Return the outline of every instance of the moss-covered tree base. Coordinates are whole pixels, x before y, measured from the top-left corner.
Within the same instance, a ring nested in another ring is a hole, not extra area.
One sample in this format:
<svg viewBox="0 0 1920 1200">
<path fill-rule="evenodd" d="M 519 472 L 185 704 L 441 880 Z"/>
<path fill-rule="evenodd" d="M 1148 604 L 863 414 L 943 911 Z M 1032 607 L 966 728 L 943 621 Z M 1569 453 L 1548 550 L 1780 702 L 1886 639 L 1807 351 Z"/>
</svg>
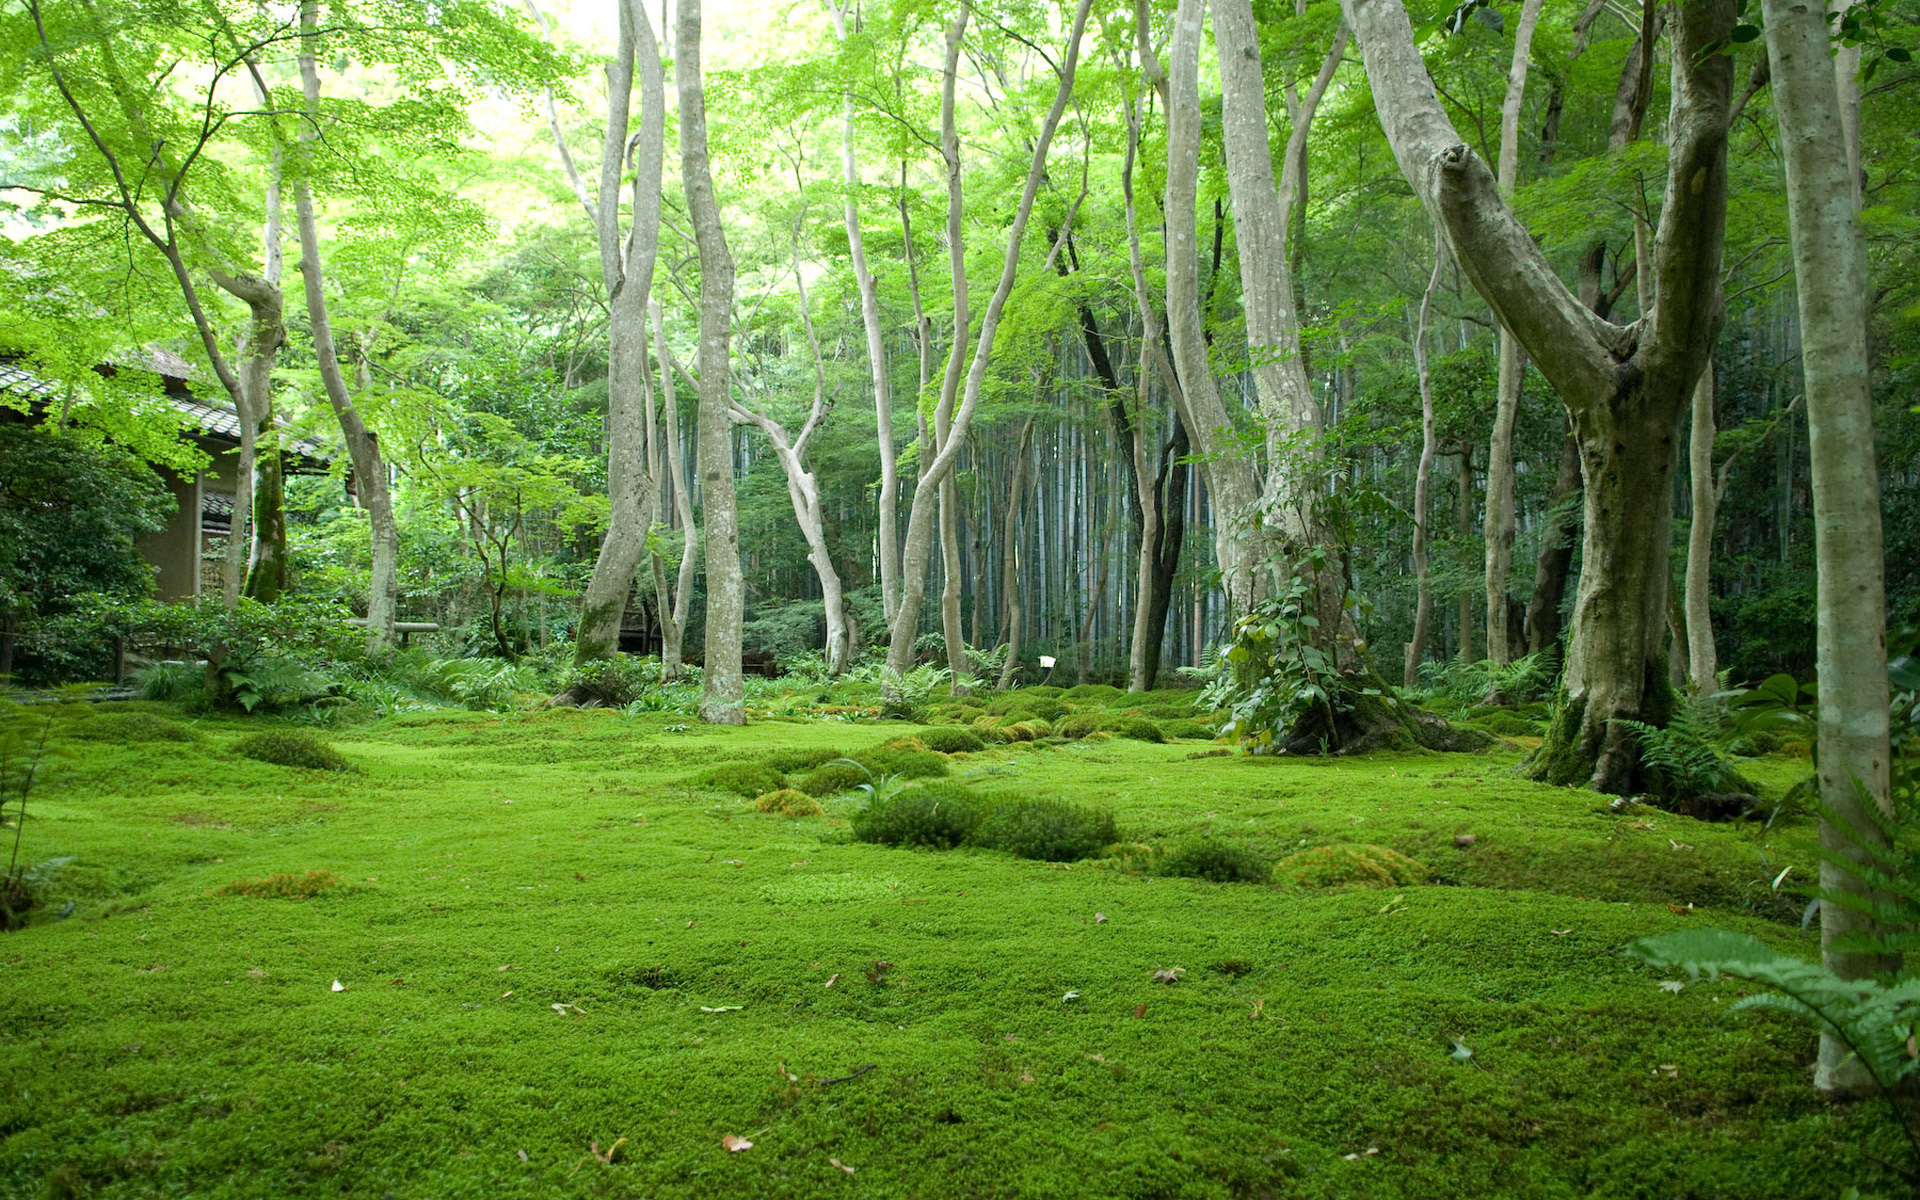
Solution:
<svg viewBox="0 0 1920 1200">
<path fill-rule="evenodd" d="M 1334 707 L 1331 723 L 1326 708 L 1315 708 L 1297 721 L 1277 743 L 1280 752 L 1292 755 L 1336 754 L 1352 755 L 1391 750 L 1427 749 L 1436 751 L 1477 753 L 1491 747 L 1499 740 L 1485 731 L 1453 725 L 1436 715 L 1386 697 L 1355 690 L 1345 695 Z"/>
</svg>

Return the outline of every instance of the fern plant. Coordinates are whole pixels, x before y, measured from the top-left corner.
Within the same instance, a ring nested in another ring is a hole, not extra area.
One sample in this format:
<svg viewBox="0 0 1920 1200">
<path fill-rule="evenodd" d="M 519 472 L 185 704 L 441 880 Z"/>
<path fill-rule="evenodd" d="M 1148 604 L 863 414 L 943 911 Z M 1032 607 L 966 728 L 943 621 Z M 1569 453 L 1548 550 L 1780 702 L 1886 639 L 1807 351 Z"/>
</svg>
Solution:
<svg viewBox="0 0 1920 1200">
<path fill-rule="evenodd" d="M 1620 719 L 1618 723 L 1631 730 L 1640 744 L 1643 763 L 1658 774 L 1664 790 L 1670 798 L 1677 800 L 1735 789 L 1740 785 L 1738 774 L 1714 744 L 1710 722 L 1697 706 L 1687 705 L 1679 709 L 1664 728 L 1636 720 Z"/>
</svg>

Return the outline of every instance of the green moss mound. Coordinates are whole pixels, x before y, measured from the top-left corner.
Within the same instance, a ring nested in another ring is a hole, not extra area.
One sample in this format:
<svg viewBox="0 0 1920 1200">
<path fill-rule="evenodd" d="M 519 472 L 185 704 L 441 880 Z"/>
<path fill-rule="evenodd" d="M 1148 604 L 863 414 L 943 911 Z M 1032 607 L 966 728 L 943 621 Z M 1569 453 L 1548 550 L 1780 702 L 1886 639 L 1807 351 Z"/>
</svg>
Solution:
<svg viewBox="0 0 1920 1200">
<path fill-rule="evenodd" d="M 1274 866 L 1271 878 L 1276 885 L 1293 890 L 1313 890 L 1346 887 L 1377 888 L 1408 886 L 1425 881 L 1430 875 L 1429 869 L 1417 860 L 1384 846 L 1359 843 L 1342 843 L 1315 848 L 1287 856 Z"/>
<path fill-rule="evenodd" d="M 1488 708 L 1476 710 L 1465 723 L 1502 737 L 1539 737 L 1542 731 L 1540 725 L 1511 710 L 1503 708 Z"/>
<path fill-rule="evenodd" d="M 823 764 L 802 776 L 796 783 L 797 789 L 813 797 L 835 796 L 851 792 L 861 785 L 873 782 L 875 775 L 857 763 L 843 760 Z"/>
<path fill-rule="evenodd" d="M 1160 729 L 1164 737 L 1185 740 L 1212 740 L 1216 735 L 1214 730 L 1192 719 L 1178 719 L 1174 720 L 1161 720 Z"/>
<path fill-rule="evenodd" d="M 1247 845 L 1210 837 L 1187 839 L 1152 856 L 1151 870 L 1153 874 L 1203 879 L 1219 883 L 1267 881 L 1273 869 L 1269 859 Z"/>
<path fill-rule="evenodd" d="M 309 731 L 296 728 L 261 732 L 243 739 L 233 746 L 234 752 L 244 757 L 279 766 L 316 770 L 345 771 L 350 769 L 350 764 L 331 744 Z"/>
<path fill-rule="evenodd" d="M 853 835 L 861 841 L 897 846 L 923 846 L 938 849 L 951 849 L 967 842 L 981 819 L 982 807 L 974 796 L 962 787 L 945 783 L 920 786 L 872 803 L 853 818 Z"/>
<path fill-rule="evenodd" d="M 1018 857 L 1044 861 L 1067 862 L 1092 857 L 1117 839 L 1117 826 L 1112 812 L 1052 798 L 1009 797 L 992 800 L 973 837 L 975 844 L 1006 851 Z"/>
<path fill-rule="evenodd" d="M 1067 717 L 1058 722 L 1053 729 L 1053 735 L 1070 740 L 1083 739 L 1108 727 L 1109 718 L 1099 712 L 1082 712 Z"/>
<path fill-rule="evenodd" d="M 1037 695 L 1031 690 L 1024 690 L 1000 697 L 989 704 L 986 711 L 990 715 L 1008 717 L 1017 720 L 1037 718 L 1051 722 L 1060 718 L 1069 711 L 1069 706 L 1057 698 Z"/>
<path fill-rule="evenodd" d="M 785 788 L 788 782 L 784 773 L 763 762 L 734 762 L 722 764 L 695 775 L 692 781 L 695 785 L 711 790 L 725 792 L 749 799 Z"/>
<path fill-rule="evenodd" d="M 1095 703 L 1105 705 L 1125 698 L 1126 694 L 1122 689 L 1111 685 L 1099 684 L 1083 684 L 1068 689 L 1060 695 L 1062 699 L 1076 703 Z"/>
<path fill-rule="evenodd" d="M 839 749 L 823 748 L 798 748 L 776 751 L 765 756 L 761 761 L 770 768 L 784 774 L 791 774 L 808 770 L 845 756 Z"/>
<path fill-rule="evenodd" d="M 73 730 L 73 736 L 81 740 L 125 745 L 162 742 L 190 743 L 196 740 L 194 732 L 185 725 L 160 715 L 146 712 L 107 712 L 77 723 Z"/>
<path fill-rule="evenodd" d="M 927 750 L 944 754 L 976 752 L 985 750 L 985 742 L 979 734 L 970 729 L 962 727 L 935 727 L 923 731 L 918 738 Z"/>
<path fill-rule="evenodd" d="M 757 796 L 755 800 L 756 810 L 765 813 L 776 813 L 792 817 L 820 816 L 824 811 L 818 801 L 804 792 L 793 788 L 783 788 Z"/>
<path fill-rule="evenodd" d="M 890 775 L 910 779 L 938 778 L 949 773 L 949 763 L 942 755 L 921 747 L 883 745 L 857 754 L 852 757 L 875 776 Z"/>
</svg>

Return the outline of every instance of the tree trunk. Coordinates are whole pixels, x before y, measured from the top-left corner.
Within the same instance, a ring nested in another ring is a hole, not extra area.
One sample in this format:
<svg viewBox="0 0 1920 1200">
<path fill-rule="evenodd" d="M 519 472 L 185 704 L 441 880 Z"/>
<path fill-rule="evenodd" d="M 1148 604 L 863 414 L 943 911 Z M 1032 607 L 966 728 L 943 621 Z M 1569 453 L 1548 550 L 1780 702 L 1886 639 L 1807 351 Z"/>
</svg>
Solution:
<svg viewBox="0 0 1920 1200">
<path fill-rule="evenodd" d="M 367 617 L 367 646 L 369 655 L 384 654 L 393 644 L 397 589 L 398 534 L 384 462 L 376 435 L 368 430 L 353 402 L 340 367 L 329 319 L 323 284 L 323 270 L 308 171 L 303 171 L 295 184 L 296 218 L 302 250 L 300 265 L 315 354 L 325 392 L 341 426 L 354 471 L 356 491 L 368 515 L 371 534 L 372 564 Z M 302 0 L 299 65 L 305 96 L 307 120 L 300 144 L 309 156 L 319 137 L 319 81 L 315 60 L 317 0 Z"/>
<path fill-rule="evenodd" d="M 1412 550 L 1416 583 L 1416 611 L 1412 636 L 1404 651 L 1403 686 L 1416 687 L 1429 635 L 1433 603 L 1428 546 L 1433 465 L 1439 449 L 1431 377 L 1426 347 L 1432 301 L 1440 282 L 1446 257 L 1444 235 L 1436 228 L 1434 243 L 1434 266 L 1420 306 L 1413 347 L 1413 351 L 1422 410 L 1422 443 L 1415 484 Z"/>
<path fill-rule="evenodd" d="M 950 690 L 955 697 L 970 694 L 971 690 L 963 681 L 971 670 L 965 653 L 966 647 L 962 617 L 962 599 L 963 571 L 958 534 L 959 496 L 950 472 L 940 486 L 938 519 L 942 565 L 941 623 L 945 655 L 951 676 Z"/>
<path fill-rule="evenodd" d="M 1685 622 L 1687 631 L 1689 688 L 1697 699 L 1712 695 L 1718 688 L 1718 662 L 1711 620 L 1711 559 L 1719 499 L 1714 477 L 1713 452 L 1715 437 L 1715 376 L 1710 363 L 1696 386 L 1692 401 L 1692 424 L 1689 442 L 1690 491 L 1692 508 L 1685 574 Z"/>
<path fill-rule="evenodd" d="M 608 113 L 596 203 L 587 206 L 596 234 L 608 304 L 608 466 L 609 524 L 584 595 L 574 651 L 575 666 L 617 656 L 622 620 L 645 548 L 656 480 L 648 470 L 645 452 L 650 423 L 643 400 L 647 389 L 647 309 L 658 243 L 665 122 L 664 75 L 655 34 L 640 0 L 619 0 L 619 49 L 607 67 Z M 624 170 L 632 156 L 631 231 L 622 231 L 619 215 Z M 641 91 L 641 125 L 629 146 L 628 114 L 636 71 Z"/>
<path fill-rule="evenodd" d="M 1873 893 L 1858 873 L 1870 860 L 1863 842 L 1884 845 L 1880 822 L 1891 820 L 1883 546 L 1867 349 L 1868 280 L 1845 117 L 1845 81 L 1836 79 L 1827 12 L 1802 0 L 1763 0 L 1765 31 L 1785 176 L 1801 330 L 1817 566 L 1818 777 L 1823 805 L 1821 885 L 1826 892 L 1865 902 Z M 1862 978 L 1897 969 L 1899 960 L 1842 948 L 1842 940 L 1876 931 L 1869 915 L 1830 901 L 1821 905 L 1823 965 L 1845 978 Z M 1871 1091 L 1871 1075 L 1837 1037 L 1823 1033 L 1814 1083 L 1824 1090 L 1854 1094 Z"/>
<path fill-rule="evenodd" d="M 1508 664 L 1512 656 L 1507 636 L 1508 588 L 1516 528 L 1514 490 L 1513 437 L 1526 366 L 1524 354 L 1515 338 L 1502 327 L 1499 340 L 1499 366 L 1496 409 L 1489 449 L 1484 529 L 1486 542 L 1485 585 L 1488 658 L 1498 665 Z M 1525 0 L 1519 17 L 1503 106 L 1497 182 L 1501 194 L 1510 204 L 1517 186 L 1520 112 L 1528 73 L 1530 46 L 1544 0 Z"/>
<path fill-rule="evenodd" d="M 1038 132 L 1022 195 L 1011 226 L 1000 277 L 984 317 L 962 389 L 961 367 L 968 327 L 960 152 L 954 113 L 954 95 L 961 42 L 971 10 L 965 0 L 948 34 L 942 98 L 942 149 L 948 174 L 948 241 L 953 270 L 955 306 L 955 338 L 935 418 L 947 425 L 933 460 L 926 463 L 916 488 L 902 559 L 902 603 L 892 630 L 887 666 L 896 679 L 911 668 L 934 533 L 938 488 L 952 470 L 978 404 L 998 326 L 1018 272 L 1021 244 L 1045 170 L 1047 153 L 1073 89 L 1080 48 L 1091 0 L 1081 0 L 1075 15 L 1056 97 Z M 1068 210 L 1066 225 L 1077 208 L 1077 200 Z M 1042 270 L 1051 270 L 1051 256 Z"/>
<path fill-rule="evenodd" d="M 731 423 L 728 411 L 730 395 L 730 332 L 734 270 L 714 192 L 709 163 L 700 55 L 701 11 L 699 0 L 681 0 L 676 42 L 676 85 L 678 90 L 683 184 L 697 243 L 700 265 L 699 420 L 698 453 L 705 532 L 706 601 L 701 718 L 713 724 L 744 724 L 745 716 L 741 655 L 744 591 L 739 555 Z"/>
<path fill-rule="evenodd" d="M 1528 653 L 1544 653 L 1557 647 L 1561 630 L 1561 608 L 1572 563 L 1573 543 L 1570 534 L 1571 514 L 1564 502 L 1581 488 L 1581 460 L 1577 441 L 1570 431 L 1564 439 L 1549 511 L 1541 523 L 1540 544 L 1536 559 L 1534 588 L 1527 613 Z"/>
<path fill-rule="evenodd" d="M 1705 50 L 1730 38 L 1734 24 L 1734 0 L 1696 0 L 1678 7 L 1673 25 L 1667 198 L 1649 257 L 1658 299 L 1641 320 L 1625 328 L 1598 318 L 1562 283 L 1500 196 L 1493 175 L 1453 129 L 1417 51 L 1401 0 L 1342 0 L 1362 50 L 1383 127 L 1404 173 L 1434 218 L 1446 227 L 1463 271 L 1567 404 L 1579 443 L 1586 486 L 1583 567 L 1560 709 L 1530 768 L 1536 778 L 1618 792 L 1632 790 L 1640 776 L 1638 744 L 1624 719 L 1664 723 L 1672 706 L 1660 645 L 1668 580 L 1670 487 L 1678 422 L 1714 342 L 1720 314 L 1719 270 L 1725 227 L 1727 124 L 1732 82 L 1731 59 Z"/>
<path fill-rule="evenodd" d="M 678 418 L 678 404 L 669 351 L 665 338 L 664 315 L 661 305 L 655 301 L 650 307 L 661 387 L 666 467 L 671 483 L 676 516 L 682 533 L 682 549 L 674 590 L 669 595 L 662 558 L 655 554 L 653 564 L 657 603 L 662 633 L 662 678 L 668 680 L 678 679 L 683 672 L 683 645 L 699 554 L 699 539 L 691 502 L 690 477 L 685 468 Z"/>
<path fill-rule="evenodd" d="M 995 690 L 1003 691 L 1009 688 L 1019 668 L 1024 615 L 1020 594 L 1020 553 L 1023 511 L 1029 464 L 1029 451 L 1034 420 L 1030 415 L 1022 423 L 1015 443 L 1013 475 L 1008 488 L 1007 506 L 1004 515 L 1004 543 L 1002 555 L 1002 592 L 1007 609 L 1007 650 Z"/>
<path fill-rule="evenodd" d="M 1462 442 L 1459 449 L 1459 490 L 1456 500 L 1455 527 L 1456 540 L 1464 547 L 1470 544 L 1473 533 L 1473 488 L 1474 470 L 1472 446 Z M 1456 592 L 1456 655 L 1462 664 L 1473 662 L 1474 628 L 1474 608 L 1472 594 L 1464 589 Z"/>
<path fill-rule="evenodd" d="M 1203 459 L 1214 508 L 1214 542 L 1232 619 L 1249 611 L 1263 593 L 1270 539 L 1258 523 L 1260 498 L 1252 463 L 1244 450 L 1213 375 L 1204 334 L 1198 270 L 1196 211 L 1202 121 L 1198 83 L 1205 0 L 1180 0 L 1169 50 L 1165 203 L 1167 308 L 1174 363 L 1193 439 Z"/>
</svg>

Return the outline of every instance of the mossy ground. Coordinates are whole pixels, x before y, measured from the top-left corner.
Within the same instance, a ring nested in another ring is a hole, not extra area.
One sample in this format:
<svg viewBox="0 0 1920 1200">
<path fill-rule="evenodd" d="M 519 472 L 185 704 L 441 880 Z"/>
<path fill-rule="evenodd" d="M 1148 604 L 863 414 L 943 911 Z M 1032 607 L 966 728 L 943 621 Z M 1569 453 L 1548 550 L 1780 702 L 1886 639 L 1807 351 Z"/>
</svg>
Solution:
<svg viewBox="0 0 1920 1200">
<path fill-rule="evenodd" d="M 1128 841 L 1231 838 L 1272 857 L 1333 842 L 1379 843 L 1422 860 L 1434 881 L 1399 891 L 1294 892 L 1021 860 L 995 851 L 917 852 L 853 842 L 844 798 L 805 822 L 754 811 L 754 801 L 688 781 L 713 766 L 912 733 L 912 727 L 824 722 L 674 729 L 679 717 L 559 710 L 529 715 L 419 713 L 329 734 L 360 773 L 293 772 L 230 754 L 254 722 L 202 719 L 191 742 L 90 743 L 39 792 L 25 832 L 28 856 L 77 855 L 40 911 L 77 907 L 0 940 L 0 1195 L 188 1196 L 871 1196 L 1802 1197 L 1894 1188 L 1870 1155 L 1899 1160 L 1898 1135 L 1875 1110 L 1825 1104 L 1807 1086 L 1814 1036 L 1779 1016 L 1725 1013 L 1739 987 L 1704 983 L 1674 994 L 1617 952 L 1632 939 L 1707 920 L 1813 955 L 1798 921 L 1814 862 L 1810 822 L 1709 826 L 1515 778 L 1517 755 L 1400 754 L 1331 761 L 1196 756 L 1193 746 L 1122 740 L 1007 745 L 953 760 L 950 780 L 1112 807 Z M 340 880 L 310 900 L 253 898 L 222 891 L 233 881 L 312 871 Z M 1805 765 L 1774 760 L 1750 768 L 1775 792 Z M 626 1138 L 610 1164 L 588 1153 Z M 725 1133 L 755 1144 L 728 1154 Z"/>
</svg>

